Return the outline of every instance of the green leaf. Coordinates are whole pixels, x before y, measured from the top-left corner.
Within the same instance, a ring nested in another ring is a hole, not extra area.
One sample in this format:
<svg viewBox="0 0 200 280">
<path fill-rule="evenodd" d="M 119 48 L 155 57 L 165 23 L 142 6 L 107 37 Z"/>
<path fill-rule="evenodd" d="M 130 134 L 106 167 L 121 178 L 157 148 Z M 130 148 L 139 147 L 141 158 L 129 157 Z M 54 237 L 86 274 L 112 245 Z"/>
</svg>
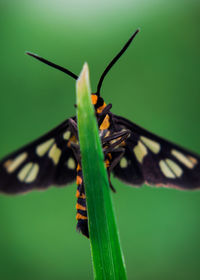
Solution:
<svg viewBox="0 0 200 280">
<path fill-rule="evenodd" d="M 85 63 L 82 71 L 76 85 L 77 91 L 77 113 L 79 138 L 82 161 L 83 178 L 85 187 L 89 224 L 89 230 L 94 273 L 94 279 L 127 279 L 126 274 L 124 261 L 120 245 L 118 232 L 117 229 L 107 174 L 104 163 L 104 157 L 99 136 L 99 132 L 95 115 L 94 108 L 91 102 L 91 94 L 89 78 L 89 72 L 87 63 Z"/>
</svg>

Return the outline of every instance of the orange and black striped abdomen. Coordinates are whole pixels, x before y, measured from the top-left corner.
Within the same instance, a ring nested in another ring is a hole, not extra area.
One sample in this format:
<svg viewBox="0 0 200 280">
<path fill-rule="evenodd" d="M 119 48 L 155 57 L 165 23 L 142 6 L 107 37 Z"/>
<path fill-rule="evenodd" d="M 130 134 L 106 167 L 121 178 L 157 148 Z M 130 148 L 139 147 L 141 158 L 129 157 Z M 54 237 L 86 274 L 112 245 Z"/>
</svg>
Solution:
<svg viewBox="0 0 200 280">
<path fill-rule="evenodd" d="M 82 170 L 79 164 L 77 166 L 77 181 L 76 179 L 77 185 L 77 194 L 76 192 L 77 202 L 76 207 L 77 211 L 76 218 L 78 222 L 77 223 L 77 230 L 87 237 L 89 238 L 88 223 L 87 213 L 86 202 L 85 190 L 84 187 L 82 174 Z"/>
</svg>

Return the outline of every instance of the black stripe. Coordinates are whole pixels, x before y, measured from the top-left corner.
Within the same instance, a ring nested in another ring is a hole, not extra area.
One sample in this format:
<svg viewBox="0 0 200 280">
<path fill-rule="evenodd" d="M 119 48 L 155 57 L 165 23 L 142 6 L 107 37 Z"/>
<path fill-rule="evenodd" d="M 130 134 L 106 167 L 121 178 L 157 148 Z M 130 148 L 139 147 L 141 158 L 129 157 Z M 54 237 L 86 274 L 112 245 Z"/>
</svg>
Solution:
<svg viewBox="0 0 200 280">
<path fill-rule="evenodd" d="M 88 211 L 84 210 L 77 209 L 77 213 L 81 214 L 82 216 L 87 217 L 87 212 Z"/>
<path fill-rule="evenodd" d="M 86 207 L 86 199 L 80 198 L 78 198 L 77 201 L 77 203 L 84 207 Z"/>
</svg>

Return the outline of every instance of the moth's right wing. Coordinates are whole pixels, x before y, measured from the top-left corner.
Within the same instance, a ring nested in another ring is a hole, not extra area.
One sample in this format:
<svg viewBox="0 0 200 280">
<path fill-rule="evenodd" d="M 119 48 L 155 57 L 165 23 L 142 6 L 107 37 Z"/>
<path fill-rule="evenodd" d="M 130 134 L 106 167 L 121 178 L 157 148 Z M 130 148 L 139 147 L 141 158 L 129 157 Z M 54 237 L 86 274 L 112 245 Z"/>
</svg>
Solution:
<svg viewBox="0 0 200 280">
<path fill-rule="evenodd" d="M 151 185 L 192 190 L 193 189 L 200 189 L 200 156 L 156 135 L 120 116 L 113 115 L 114 124 L 120 128 L 118 129 L 123 129 L 131 131 L 130 137 L 127 138 L 124 148 L 125 150 L 123 157 L 113 170 L 114 175 L 126 183 L 133 185 L 141 185 L 145 183 Z"/>
<path fill-rule="evenodd" d="M 28 192 L 33 189 L 42 189 L 52 185 L 65 185 L 75 180 L 76 174 L 76 167 L 77 163 L 72 150 L 69 144 L 71 133 L 69 125 L 69 120 L 66 120 L 60 125 L 40 138 L 4 158 L 0 162 L 0 192 L 11 194 Z"/>
</svg>

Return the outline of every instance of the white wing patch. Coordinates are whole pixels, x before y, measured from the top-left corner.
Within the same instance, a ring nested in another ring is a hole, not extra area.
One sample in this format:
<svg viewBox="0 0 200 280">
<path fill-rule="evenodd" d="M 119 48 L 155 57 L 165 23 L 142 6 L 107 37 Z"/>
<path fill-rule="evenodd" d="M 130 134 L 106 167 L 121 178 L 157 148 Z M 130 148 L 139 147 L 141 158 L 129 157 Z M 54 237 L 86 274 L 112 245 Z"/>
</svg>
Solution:
<svg viewBox="0 0 200 280">
<path fill-rule="evenodd" d="M 69 140 L 71 133 L 70 131 L 66 131 L 63 135 L 63 137 L 65 140 Z"/>
<path fill-rule="evenodd" d="M 138 141 L 138 144 L 133 148 L 133 152 L 135 153 L 137 159 L 141 164 L 143 160 L 143 159 L 147 154 L 148 153 L 147 149 L 141 141 Z"/>
<path fill-rule="evenodd" d="M 175 158 L 176 156 L 176 159 L 187 167 L 191 169 L 195 167 L 194 166 L 198 163 L 197 159 L 193 158 L 195 157 L 187 156 L 178 151 L 174 149 L 171 152 L 171 153 Z"/>
<path fill-rule="evenodd" d="M 183 173 L 183 171 L 180 166 L 170 159 L 167 159 L 165 160 L 168 165 L 173 172 L 176 176 L 176 177 L 180 177 Z"/>
<path fill-rule="evenodd" d="M 55 141 L 52 137 L 51 139 L 50 139 L 43 143 L 38 146 L 37 145 L 36 151 L 37 155 L 42 157 L 43 156 L 48 152 L 50 148 L 53 144 Z"/>
<path fill-rule="evenodd" d="M 121 157 L 123 158 L 120 160 L 120 167 L 123 168 L 127 168 L 128 164 L 128 162 L 126 158 L 125 157 Z"/>
<path fill-rule="evenodd" d="M 67 162 L 67 167 L 70 169 L 74 170 L 76 166 L 75 160 L 74 159 L 70 157 Z"/>
<path fill-rule="evenodd" d="M 160 168 L 162 172 L 166 177 L 171 178 L 181 177 L 183 173 L 183 171 L 179 165 L 170 159 L 166 158 L 168 159 L 163 160 L 162 159 L 159 163 Z"/>
<path fill-rule="evenodd" d="M 8 173 L 12 173 L 13 172 L 25 161 L 28 156 L 29 155 L 25 152 L 21 154 L 20 154 L 14 159 L 9 159 L 4 163 L 4 167 L 5 167 Z"/>
<path fill-rule="evenodd" d="M 161 160 L 159 163 L 160 168 L 162 172 L 166 177 L 170 178 L 174 178 L 176 177 L 175 175 L 171 170 L 167 164 L 164 160 Z"/>
<path fill-rule="evenodd" d="M 39 170 L 39 166 L 36 162 L 35 165 L 34 163 L 30 171 L 25 179 L 26 184 L 27 183 L 30 183 L 34 181 L 36 178 L 38 174 Z"/>
<path fill-rule="evenodd" d="M 55 165 L 57 165 L 59 161 L 61 155 L 61 151 L 57 146 L 55 143 L 51 148 L 48 155 L 50 159 L 51 158 L 52 159 Z"/>
<path fill-rule="evenodd" d="M 39 165 L 36 163 L 30 162 L 26 164 L 19 172 L 17 176 L 20 181 L 24 182 L 29 183 L 33 182 L 36 178 L 39 171 Z"/>
<path fill-rule="evenodd" d="M 140 138 L 145 145 L 154 153 L 156 154 L 159 153 L 161 146 L 160 148 L 160 144 L 155 141 L 152 140 L 143 136 L 140 137 Z"/>
</svg>

